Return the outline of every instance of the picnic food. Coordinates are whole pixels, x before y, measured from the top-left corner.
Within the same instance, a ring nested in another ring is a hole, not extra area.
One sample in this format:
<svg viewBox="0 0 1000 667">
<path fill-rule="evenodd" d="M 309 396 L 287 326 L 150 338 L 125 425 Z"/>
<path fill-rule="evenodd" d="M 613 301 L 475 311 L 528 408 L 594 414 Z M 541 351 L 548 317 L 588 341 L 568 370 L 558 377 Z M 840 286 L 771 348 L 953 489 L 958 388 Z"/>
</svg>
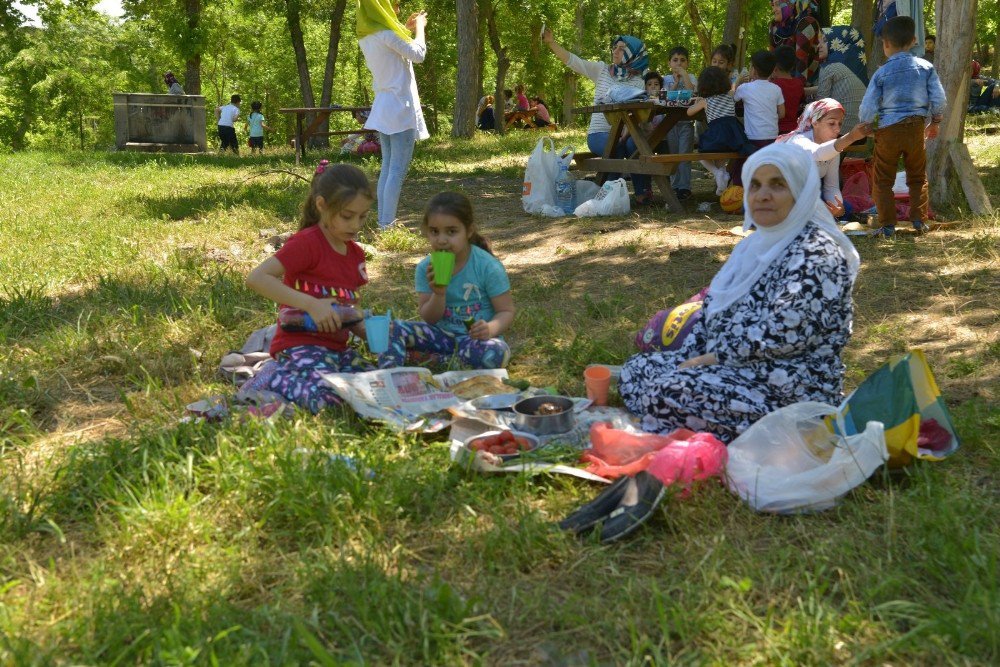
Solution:
<svg viewBox="0 0 1000 667">
<path fill-rule="evenodd" d="M 499 378 L 488 375 L 478 375 L 458 383 L 452 386 L 449 390 L 458 397 L 467 400 L 489 395 L 508 393 L 510 389 Z"/>
<path fill-rule="evenodd" d="M 516 435 L 510 431 L 502 431 L 498 433 L 485 436 L 472 441 L 469 445 L 469 448 L 475 451 L 485 451 L 497 455 L 510 455 L 525 451 L 532 449 L 533 442 L 525 437 Z"/>
<path fill-rule="evenodd" d="M 558 414 L 564 411 L 563 407 L 555 403 L 549 402 L 544 402 L 538 406 L 535 412 L 536 415 L 551 415 Z"/>
</svg>

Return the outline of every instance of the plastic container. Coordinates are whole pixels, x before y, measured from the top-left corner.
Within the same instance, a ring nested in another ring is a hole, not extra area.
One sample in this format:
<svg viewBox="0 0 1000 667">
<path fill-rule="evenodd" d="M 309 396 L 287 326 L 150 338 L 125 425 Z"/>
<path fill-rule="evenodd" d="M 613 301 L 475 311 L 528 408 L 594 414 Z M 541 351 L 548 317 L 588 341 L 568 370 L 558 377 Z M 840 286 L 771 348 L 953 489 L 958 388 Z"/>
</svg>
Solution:
<svg viewBox="0 0 1000 667">
<path fill-rule="evenodd" d="M 278 324 L 283 331 L 290 332 L 318 332 L 318 328 L 312 317 L 304 310 L 292 308 L 284 308 L 279 310 L 278 317 Z M 341 329 L 348 329 L 355 325 L 360 324 L 364 319 L 364 313 L 353 305 L 331 304 L 332 309 L 339 315 L 341 322 Z"/>
<path fill-rule="evenodd" d="M 563 164 L 555 181 L 556 201 L 556 206 L 562 210 L 565 215 L 573 215 L 575 210 L 574 199 L 574 193 L 575 187 L 574 178 L 569 174 L 567 165 Z"/>
<path fill-rule="evenodd" d="M 389 336 L 391 324 L 391 311 L 387 311 L 386 315 L 378 316 L 368 315 L 364 318 L 366 335 L 369 351 L 374 354 L 380 354 L 387 351 L 389 347 Z"/>
</svg>

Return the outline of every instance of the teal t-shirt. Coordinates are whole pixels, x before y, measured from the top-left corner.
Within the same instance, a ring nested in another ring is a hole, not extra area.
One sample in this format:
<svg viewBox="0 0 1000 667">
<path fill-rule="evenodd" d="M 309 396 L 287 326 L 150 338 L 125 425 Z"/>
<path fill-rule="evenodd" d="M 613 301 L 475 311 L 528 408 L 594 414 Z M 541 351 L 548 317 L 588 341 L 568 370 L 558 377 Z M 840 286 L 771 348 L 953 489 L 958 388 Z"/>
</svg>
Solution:
<svg viewBox="0 0 1000 667">
<path fill-rule="evenodd" d="M 260 112 L 253 112 L 248 116 L 249 134 L 250 137 L 264 137 L 264 128 L 265 118 Z"/>
<path fill-rule="evenodd" d="M 466 320 L 471 318 L 487 321 L 491 320 L 495 313 L 491 299 L 510 291 L 510 283 L 504 267 L 498 259 L 478 246 L 472 246 L 469 258 L 464 267 L 453 277 L 446 290 L 446 306 L 443 318 L 435 325 L 451 334 L 462 335 L 467 334 Z M 427 266 L 431 258 L 427 256 L 417 264 L 415 275 L 415 288 L 418 293 L 431 293 L 432 289 L 427 280 Z"/>
</svg>

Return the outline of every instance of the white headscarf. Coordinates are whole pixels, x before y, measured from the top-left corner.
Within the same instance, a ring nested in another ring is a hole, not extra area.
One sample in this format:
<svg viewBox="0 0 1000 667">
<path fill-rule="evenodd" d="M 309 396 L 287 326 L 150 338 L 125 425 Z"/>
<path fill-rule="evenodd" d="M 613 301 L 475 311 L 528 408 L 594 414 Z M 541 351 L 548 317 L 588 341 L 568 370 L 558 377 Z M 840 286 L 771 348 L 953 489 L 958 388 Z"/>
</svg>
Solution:
<svg viewBox="0 0 1000 667">
<path fill-rule="evenodd" d="M 786 248 L 798 235 L 810 219 L 821 228 L 840 249 L 850 271 L 852 284 L 860 265 L 860 258 L 852 242 L 839 230 L 833 217 L 821 199 L 821 181 L 811 154 L 795 144 L 785 143 L 770 145 L 752 154 L 743 166 L 745 230 L 754 224 L 749 203 L 749 186 L 754 174 L 761 166 L 772 165 L 779 170 L 787 183 L 795 200 L 795 204 L 784 221 L 771 227 L 757 226 L 756 230 L 737 244 L 729 258 L 713 279 L 709 288 L 710 300 L 705 314 L 709 317 L 725 309 L 745 297 L 771 265 L 781 258 Z"/>
</svg>

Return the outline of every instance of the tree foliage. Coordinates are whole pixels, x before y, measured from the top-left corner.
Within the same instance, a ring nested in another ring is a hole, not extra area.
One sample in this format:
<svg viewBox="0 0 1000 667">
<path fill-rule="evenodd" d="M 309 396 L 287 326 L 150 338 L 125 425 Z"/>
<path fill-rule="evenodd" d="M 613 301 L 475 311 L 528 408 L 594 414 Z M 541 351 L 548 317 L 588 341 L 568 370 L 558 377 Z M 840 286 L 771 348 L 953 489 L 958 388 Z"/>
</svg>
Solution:
<svg viewBox="0 0 1000 667">
<path fill-rule="evenodd" d="M 0 0 L 0 144 L 7 146 L 65 145 L 110 145 L 113 134 L 111 93 L 116 90 L 165 92 L 161 73 L 172 69 L 191 93 L 188 81 L 196 58 L 200 89 L 210 109 L 238 92 L 247 100 L 261 100 L 270 125 L 281 135 L 291 134 L 291 119 L 278 115 L 277 108 L 303 106 L 305 80 L 316 104 L 362 105 L 371 102 L 371 80 L 354 36 L 356 2 L 299 0 L 124 0 L 125 16 L 120 21 L 94 11 L 95 0 L 38 0 L 41 28 L 25 27 L 11 0 Z M 691 71 L 697 73 L 706 63 L 706 49 L 723 41 L 729 0 L 625 0 L 615 3 L 592 0 L 478 0 L 479 40 L 472 56 L 479 59 L 472 98 L 494 92 L 498 65 L 485 17 L 492 12 L 498 43 L 511 63 L 500 88 L 525 83 L 528 94 L 544 96 L 553 115 L 564 123 L 581 120 L 568 111 L 593 95 L 592 83 L 569 72 L 539 41 L 542 23 L 551 28 L 559 42 L 586 59 L 608 60 L 612 36 L 631 33 L 647 42 L 651 67 L 666 72 L 668 51 L 680 44 L 691 50 Z M 458 33 L 455 0 L 426 0 L 400 9 L 405 14 L 419 8 L 428 11 L 428 57 L 414 69 L 431 131 L 450 132 L 458 90 Z M 771 0 L 747 0 L 747 54 L 767 45 Z M 996 41 L 1000 0 L 982 0 L 976 26 L 979 49 L 989 49 Z M 288 26 L 287 9 L 295 7 L 302 32 L 301 73 Z M 849 22 L 852 9 L 866 0 L 830 0 L 829 11 L 834 21 Z M 350 128 L 354 121 L 334 115 L 331 130 Z M 933 25 L 933 3 L 928 1 L 928 25 Z M 196 7 L 198 20 L 192 25 L 191 8 Z"/>
</svg>

